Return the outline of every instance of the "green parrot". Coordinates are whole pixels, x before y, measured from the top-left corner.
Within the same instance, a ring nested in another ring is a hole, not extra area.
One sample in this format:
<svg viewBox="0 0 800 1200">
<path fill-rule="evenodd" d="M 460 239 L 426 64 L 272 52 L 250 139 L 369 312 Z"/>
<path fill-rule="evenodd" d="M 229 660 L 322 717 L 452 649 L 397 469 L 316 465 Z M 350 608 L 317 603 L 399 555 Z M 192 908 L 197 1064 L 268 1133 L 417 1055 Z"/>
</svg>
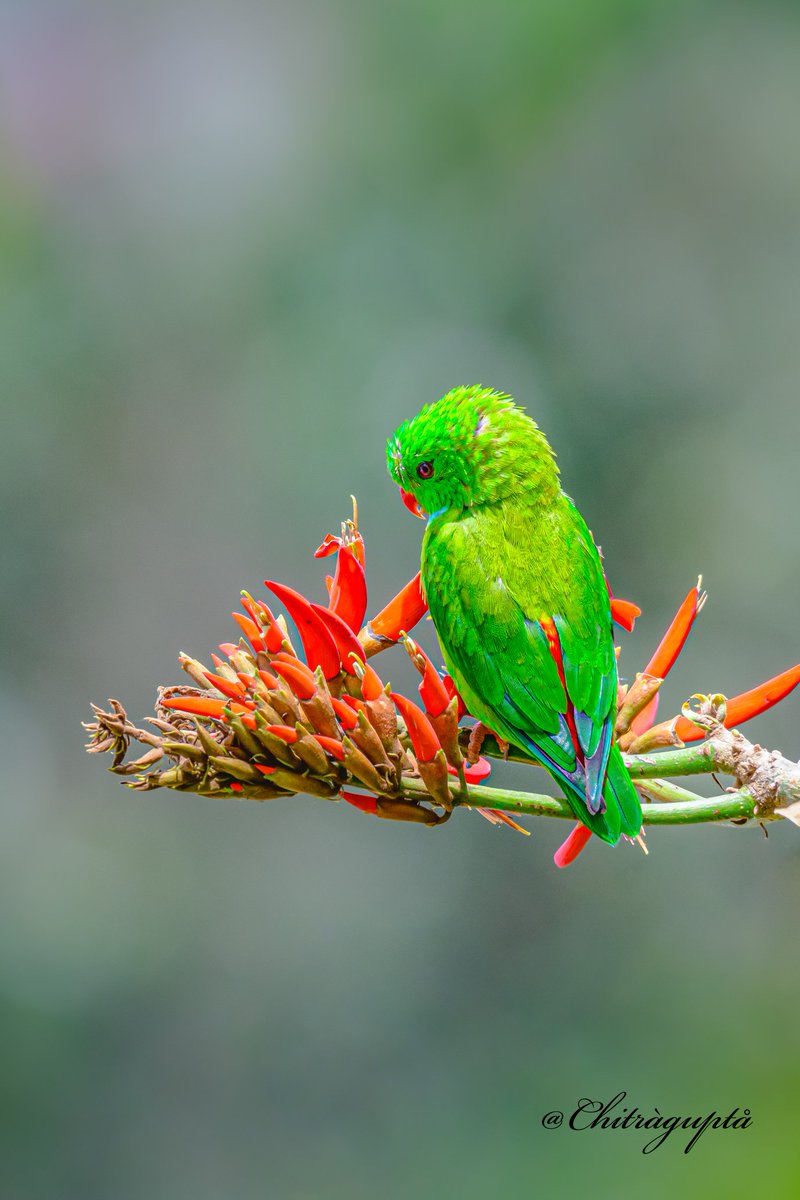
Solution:
<svg viewBox="0 0 800 1200">
<path fill-rule="evenodd" d="M 609 593 L 598 550 L 582 517 L 561 487 L 553 451 L 536 423 L 507 395 L 474 385 L 455 389 L 399 427 L 387 444 L 387 464 L 408 508 L 428 519 L 421 552 L 421 581 L 446 666 L 470 713 L 502 737 L 535 757 L 556 779 L 577 819 L 603 841 L 616 844 L 621 834 L 636 838 L 641 826 L 641 805 L 613 736 L 617 697 L 617 674 Z"/>
</svg>

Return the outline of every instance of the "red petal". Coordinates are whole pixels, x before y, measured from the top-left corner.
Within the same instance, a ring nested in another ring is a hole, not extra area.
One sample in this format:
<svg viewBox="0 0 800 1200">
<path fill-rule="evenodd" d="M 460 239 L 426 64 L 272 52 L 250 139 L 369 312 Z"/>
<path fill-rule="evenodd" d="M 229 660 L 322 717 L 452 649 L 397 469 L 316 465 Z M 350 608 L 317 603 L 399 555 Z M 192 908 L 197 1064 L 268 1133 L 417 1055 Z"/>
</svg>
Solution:
<svg viewBox="0 0 800 1200">
<path fill-rule="evenodd" d="M 355 675 L 355 669 L 353 665 L 353 656 L 363 661 L 365 660 L 364 650 L 350 626 L 339 616 L 334 612 L 319 605 L 311 603 L 312 609 L 324 624 L 333 638 L 336 644 L 342 667 L 349 675 Z"/>
<path fill-rule="evenodd" d="M 321 666 L 325 680 L 333 679 L 339 672 L 339 655 L 333 638 L 325 625 L 314 611 L 308 600 L 288 586 L 271 581 L 265 581 L 265 585 L 275 594 L 288 611 L 297 628 L 305 651 L 307 662 L 310 667 Z"/>
<path fill-rule="evenodd" d="M 490 775 L 492 770 L 492 766 L 486 758 L 480 757 L 476 763 L 472 765 L 465 763 L 464 766 L 465 777 L 468 783 L 479 783 Z M 456 768 L 452 766 L 448 766 L 448 772 L 456 777 L 458 773 Z"/>
<path fill-rule="evenodd" d="M 424 763 L 432 760 L 441 747 L 438 738 L 430 721 L 424 712 L 414 703 L 402 695 L 395 693 L 391 693 L 391 698 L 403 717 L 416 755 L 419 761 Z"/>
<path fill-rule="evenodd" d="M 578 823 L 554 855 L 555 866 L 562 868 L 567 866 L 574 861 L 585 847 L 592 835 L 590 830 L 585 825 Z"/>
<path fill-rule="evenodd" d="M 367 589 L 364 569 L 351 547 L 345 546 L 339 551 L 334 578 L 330 593 L 329 608 L 337 615 L 356 633 L 360 630 L 366 612 L 367 602 Z"/>
<path fill-rule="evenodd" d="M 218 648 L 227 656 L 237 651 L 239 647 L 232 643 L 221 643 Z M 222 665 L 220 661 L 216 656 L 212 656 L 218 664 Z"/>
<path fill-rule="evenodd" d="M 631 602 L 614 597 L 611 597 L 611 611 L 612 621 L 620 627 L 629 632 L 633 631 L 635 621 L 641 614 L 641 609 L 636 605 Z"/>
<path fill-rule="evenodd" d="M 276 767 L 263 764 L 257 762 L 253 764 L 257 770 L 259 770 L 262 774 L 267 775 L 274 773 Z"/>
<path fill-rule="evenodd" d="M 771 708 L 790 693 L 800 682 L 800 663 L 794 667 L 778 675 L 745 693 L 736 696 L 727 701 L 724 727 L 732 728 Z M 705 731 L 682 716 L 676 720 L 675 732 L 680 739 L 685 742 L 700 740 L 705 736 Z"/>
<path fill-rule="evenodd" d="M 369 627 L 375 635 L 396 641 L 402 631 L 409 632 L 422 618 L 429 608 L 422 595 L 420 574 L 418 573 L 385 607 L 378 615 L 370 620 Z"/>
</svg>

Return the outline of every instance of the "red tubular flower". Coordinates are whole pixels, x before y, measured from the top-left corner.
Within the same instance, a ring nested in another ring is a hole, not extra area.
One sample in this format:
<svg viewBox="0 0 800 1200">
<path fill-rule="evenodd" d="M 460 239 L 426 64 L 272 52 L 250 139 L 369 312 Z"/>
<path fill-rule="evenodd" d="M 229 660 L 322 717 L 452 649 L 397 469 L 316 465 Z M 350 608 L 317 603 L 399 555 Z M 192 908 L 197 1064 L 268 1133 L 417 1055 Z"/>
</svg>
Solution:
<svg viewBox="0 0 800 1200">
<path fill-rule="evenodd" d="M 422 763 L 430 762 L 441 748 L 438 738 L 430 721 L 424 712 L 412 701 L 397 693 L 391 693 L 391 698 L 403 717 L 418 761 Z"/>
<path fill-rule="evenodd" d="M 193 715 L 212 717 L 216 719 L 222 719 L 226 702 L 217 698 L 202 696 L 176 696 L 160 699 L 160 706 Z"/>
<path fill-rule="evenodd" d="M 279 686 L 279 680 L 272 674 L 263 669 L 259 669 L 258 674 L 261 680 L 269 690 L 276 690 Z"/>
<path fill-rule="evenodd" d="M 350 627 L 341 617 L 334 612 L 319 605 L 312 603 L 311 608 L 326 627 L 334 640 L 339 654 L 341 666 L 349 675 L 355 675 L 354 657 L 363 660 L 365 656 L 363 648 Z"/>
<path fill-rule="evenodd" d="M 436 717 L 440 716 L 448 706 L 451 698 L 442 680 L 433 664 L 423 649 L 409 637 L 405 637 L 405 647 L 413 663 L 422 676 L 422 681 L 418 689 L 426 712 L 429 716 Z"/>
<path fill-rule="evenodd" d="M 732 728 L 771 708 L 790 693 L 800 682 L 800 663 L 794 667 L 778 675 L 745 693 L 737 695 L 727 701 L 724 724 L 725 728 Z M 706 735 L 706 731 L 681 715 L 675 722 L 674 733 L 684 742 L 700 740 Z"/>
<path fill-rule="evenodd" d="M 230 654 L 235 653 L 239 647 L 232 643 L 220 643 L 219 648 L 226 656 L 230 656 Z M 212 659 L 217 656 L 212 655 Z"/>
<path fill-rule="evenodd" d="M 575 860 L 587 844 L 592 835 L 590 830 L 584 824 L 578 823 L 564 842 L 555 853 L 554 860 L 556 866 L 562 868 L 566 867 Z"/>
<path fill-rule="evenodd" d="M 630 602 L 612 596 L 610 603 L 611 603 L 611 614 L 613 622 L 628 632 L 632 632 L 636 618 L 641 615 L 641 609 L 636 605 Z"/>
<path fill-rule="evenodd" d="M 378 615 L 370 620 L 368 627 L 374 636 L 396 642 L 402 631 L 410 631 L 422 618 L 429 608 L 422 594 L 420 574 L 418 573 L 381 611 Z"/>
<path fill-rule="evenodd" d="M 268 652 L 273 653 L 280 651 L 284 638 L 284 634 L 267 605 L 255 601 L 249 593 L 242 591 L 241 596 L 241 601 L 249 615 L 259 629 L 259 637 L 263 642 Z"/>
<path fill-rule="evenodd" d="M 266 580 L 265 584 L 278 598 L 288 611 L 296 626 L 304 648 L 308 665 L 312 667 L 320 666 L 326 680 L 331 680 L 339 673 L 340 667 L 339 655 L 334 639 L 321 619 L 314 611 L 309 601 L 293 589 L 279 583 Z"/>
<path fill-rule="evenodd" d="M 256 762 L 252 765 L 264 775 L 269 775 L 275 772 L 276 768 L 275 766 L 271 766 Z"/>
<path fill-rule="evenodd" d="M 296 697 L 303 701 L 310 700 L 317 690 L 317 682 L 312 671 L 303 663 L 298 660 L 292 662 L 275 658 L 272 662 L 273 670 L 286 681 Z"/>
</svg>

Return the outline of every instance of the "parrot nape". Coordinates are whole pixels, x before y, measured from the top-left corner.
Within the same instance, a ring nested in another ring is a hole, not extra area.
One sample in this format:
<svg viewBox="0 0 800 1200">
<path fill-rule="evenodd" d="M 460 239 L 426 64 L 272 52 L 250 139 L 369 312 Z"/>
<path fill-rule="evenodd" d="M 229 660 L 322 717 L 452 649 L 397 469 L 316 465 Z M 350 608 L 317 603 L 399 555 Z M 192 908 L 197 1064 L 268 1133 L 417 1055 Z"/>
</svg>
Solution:
<svg viewBox="0 0 800 1200">
<path fill-rule="evenodd" d="M 617 675 L 609 594 L 598 550 L 582 517 L 561 487 L 553 451 L 536 423 L 507 395 L 476 386 L 456 388 L 399 427 L 387 444 L 387 464 L 408 508 L 428 519 L 421 552 L 421 582 L 448 670 L 470 713 L 504 739 L 534 756 L 556 779 L 577 819 L 603 841 L 616 844 L 621 834 L 636 838 L 641 828 L 641 804 L 613 738 L 617 699 Z"/>
</svg>

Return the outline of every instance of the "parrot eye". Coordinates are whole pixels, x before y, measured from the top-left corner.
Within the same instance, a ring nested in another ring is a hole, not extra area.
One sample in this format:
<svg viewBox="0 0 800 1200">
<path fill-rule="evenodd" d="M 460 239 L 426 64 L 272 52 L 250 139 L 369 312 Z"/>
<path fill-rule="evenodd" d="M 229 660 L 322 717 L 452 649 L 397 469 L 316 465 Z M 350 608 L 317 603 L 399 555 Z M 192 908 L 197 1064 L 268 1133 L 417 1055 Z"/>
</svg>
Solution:
<svg viewBox="0 0 800 1200">
<path fill-rule="evenodd" d="M 434 474 L 434 470 L 433 463 L 429 461 L 423 461 L 417 466 L 416 471 L 417 474 L 420 479 L 427 480 L 432 478 Z"/>
</svg>

